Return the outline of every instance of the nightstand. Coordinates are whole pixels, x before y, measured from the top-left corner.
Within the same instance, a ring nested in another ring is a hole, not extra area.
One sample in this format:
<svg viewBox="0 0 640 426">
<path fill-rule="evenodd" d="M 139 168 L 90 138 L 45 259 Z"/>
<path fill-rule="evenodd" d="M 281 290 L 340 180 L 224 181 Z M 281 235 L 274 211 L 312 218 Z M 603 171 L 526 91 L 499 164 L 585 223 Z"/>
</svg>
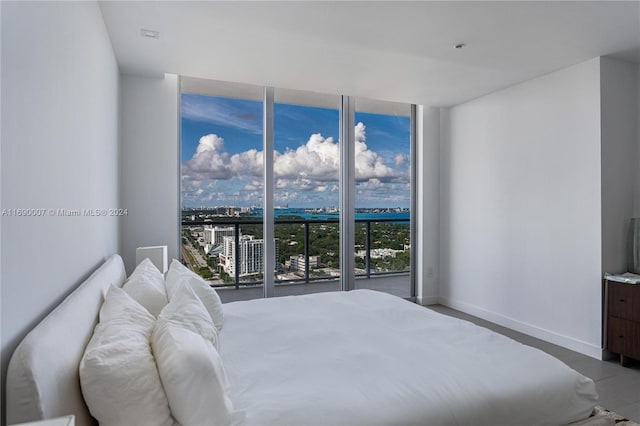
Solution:
<svg viewBox="0 0 640 426">
<path fill-rule="evenodd" d="M 640 284 L 627 284 L 613 281 L 605 280 L 605 349 L 609 351 L 620 355 L 620 361 L 623 366 L 627 364 L 627 357 L 640 360 Z"/>
<path fill-rule="evenodd" d="M 75 426 L 75 419 L 74 415 L 69 415 L 67 416 L 42 420 L 24 423 L 16 424 L 12 426 Z"/>
</svg>

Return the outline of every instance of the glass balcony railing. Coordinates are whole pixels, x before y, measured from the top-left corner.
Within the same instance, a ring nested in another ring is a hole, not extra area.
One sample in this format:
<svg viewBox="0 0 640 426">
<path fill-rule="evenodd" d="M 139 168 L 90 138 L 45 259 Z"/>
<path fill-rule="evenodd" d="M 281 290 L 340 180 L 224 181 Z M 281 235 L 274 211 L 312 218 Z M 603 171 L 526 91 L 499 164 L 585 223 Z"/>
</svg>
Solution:
<svg viewBox="0 0 640 426">
<path fill-rule="evenodd" d="M 183 262 L 219 290 L 255 289 L 256 297 L 260 297 L 263 280 L 263 262 L 264 248 L 262 220 L 258 218 L 221 218 L 198 221 L 183 220 L 181 243 Z M 295 294 L 339 290 L 340 272 L 339 257 L 340 259 L 339 219 L 276 219 L 274 228 L 276 253 L 274 279 L 276 286 L 276 295 Z M 402 218 L 356 219 L 355 274 L 357 281 L 392 275 L 405 277 L 407 290 L 390 291 L 404 297 L 409 297 L 411 292 L 408 278 L 410 271 L 410 220 Z M 289 292 L 278 287 L 306 285 L 304 290 Z M 368 284 L 360 283 L 356 288 L 369 288 Z"/>
</svg>

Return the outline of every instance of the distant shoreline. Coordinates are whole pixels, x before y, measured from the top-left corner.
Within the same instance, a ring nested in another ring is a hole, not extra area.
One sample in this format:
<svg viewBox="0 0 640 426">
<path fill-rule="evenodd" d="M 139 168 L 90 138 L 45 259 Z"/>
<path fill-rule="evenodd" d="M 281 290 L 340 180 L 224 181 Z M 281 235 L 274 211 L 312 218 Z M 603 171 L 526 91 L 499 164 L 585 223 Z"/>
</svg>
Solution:
<svg viewBox="0 0 640 426">
<path fill-rule="evenodd" d="M 335 220 L 339 219 L 339 213 L 314 213 L 298 212 L 294 213 L 288 212 L 282 212 L 276 209 L 274 216 L 276 218 L 284 216 L 298 216 L 305 220 L 329 220 L 333 219 Z M 391 212 L 369 213 L 355 213 L 355 219 L 369 220 L 382 219 L 410 219 L 410 213 L 407 211 L 403 212 Z M 262 217 L 262 214 L 250 215 L 253 217 Z"/>
<path fill-rule="evenodd" d="M 274 218 L 281 218 L 285 217 L 292 218 L 299 218 L 302 220 L 318 220 L 322 221 L 329 220 L 339 220 L 340 215 L 339 212 L 323 212 L 309 211 L 315 209 L 293 208 L 280 208 L 274 210 Z M 391 220 L 395 219 L 404 221 L 410 219 L 410 213 L 408 210 L 396 211 L 388 211 L 396 209 L 372 208 L 367 208 L 360 212 L 356 211 L 355 216 L 355 220 L 376 220 L 378 219 Z M 263 217 L 262 209 L 255 209 L 250 212 L 242 213 L 240 217 L 242 218 L 259 219 Z M 189 210 L 183 210 L 183 215 L 189 214 Z M 202 211 L 194 210 L 206 214 L 206 210 Z M 238 216 L 228 216 L 230 219 Z M 222 215 L 221 218 L 227 218 L 227 216 Z M 373 210 L 384 210 L 382 211 L 371 211 Z"/>
</svg>

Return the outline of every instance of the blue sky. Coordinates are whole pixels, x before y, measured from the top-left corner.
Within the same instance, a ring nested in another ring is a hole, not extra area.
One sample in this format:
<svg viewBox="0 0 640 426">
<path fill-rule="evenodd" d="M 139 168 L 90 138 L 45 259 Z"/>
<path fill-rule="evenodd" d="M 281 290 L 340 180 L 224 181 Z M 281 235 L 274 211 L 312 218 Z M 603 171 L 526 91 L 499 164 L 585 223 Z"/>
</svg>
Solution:
<svg viewBox="0 0 640 426">
<path fill-rule="evenodd" d="M 243 207 L 262 205 L 262 102 L 182 93 L 181 142 L 182 182 L 182 202 L 184 207 L 235 205 Z M 339 131 L 339 110 L 283 104 L 274 104 L 274 144 L 275 204 L 293 207 L 319 207 L 338 206 Z M 409 178 L 410 118 L 356 112 L 356 207 L 409 207 Z"/>
</svg>

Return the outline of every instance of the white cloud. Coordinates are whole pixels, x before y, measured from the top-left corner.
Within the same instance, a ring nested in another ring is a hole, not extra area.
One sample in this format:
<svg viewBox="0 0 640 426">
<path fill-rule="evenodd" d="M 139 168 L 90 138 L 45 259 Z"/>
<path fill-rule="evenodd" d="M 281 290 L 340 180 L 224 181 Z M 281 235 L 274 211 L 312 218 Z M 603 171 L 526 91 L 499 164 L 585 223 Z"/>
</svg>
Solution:
<svg viewBox="0 0 640 426">
<path fill-rule="evenodd" d="M 262 181 L 253 179 L 252 182 L 244 186 L 244 189 L 250 191 L 256 191 L 261 190 L 263 189 L 263 185 Z"/>
<path fill-rule="evenodd" d="M 367 206 L 379 206 L 381 200 L 384 200 L 386 206 L 396 206 L 407 205 L 409 202 L 410 192 L 405 183 L 385 183 L 372 179 L 368 181 L 356 184 L 357 201 L 360 205 Z"/>
<path fill-rule="evenodd" d="M 405 165 L 408 161 L 408 157 L 406 154 L 402 154 L 400 153 L 396 155 L 395 154 L 394 160 L 396 167 L 400 168 L 401 167 Z"/>
<path fill-rule="evenodd" d="M 209 134 L 200 138 L 197 148 L 191 159 L 183 163 L 183 196 L 188 205 L 200 205 L 202 201 L 214 201 L 220 193 L 223 200 L 244 200 L 251 201 L 251 197 L 261 198 L 263 185 L 262 180 L 264 156 L 262 151 L 252 149 L 232 155 L 226 151 L 224 139 L 216 134 Z M 295 149 L 288 149 L 284 152 L 274 152 L 274 171 L 276 195 L 276 201 L 283 202 L 289 200 L 306 198 L 294 194 L 301 192 L 313 194 L 338 192 L 338 186 L 340 159 L 339 143 L 331 137 L 326 138 L 319 134 L 312 134 L 306 142 Z M 360 122 L 355 127 L 356 140 L 355 144 L 355 176 L 359 189 L 367 191 L 379 191 L 386 183 L 406 181 L 404 173 L 395 172 L 393 168 L 387 165 L 383 157 L 368 148 L 366 141 L 366 126 Z M 396 164 L 406 160 L 397 156 L 394 160 Z M 241 186 L 232 183 L 235 181 L 245 181 Z"/>
<path fill-rule="evenodd" d="M 379 179 L 376 178 L 372 178 L 367 181 L 363 182 L 358 185 L 358 187 L 368 189 L 374 189 L 372 190 L 378 189 L 384 186 L 384 182 L 383 184 Z"/>
<path fill-rule="evenodd" d="M 251 149 L 247 151 L 232 155 L 229 161 L 229 167 L 233 175 L 238 176 L 262 176 L 264 159 L 263 152 L 255 149 Z"/>
<path fill-rule="evenodd" d="M 360 122 L 356 124 L 355 129 L 355 140 L 359 142 L 365 142 L 366 140 L 366 126 L 361 122 Z"/>
<path fill-rule="evenodd" d="M 288 150 L 283 153 L 274 152 L 274 173 L 276 177 L 287 179 L 296 179 L 302 177 L 322 182 L 337 180 L 339 175 L 339 145 L 330 137 L 325 139 L 321 134 L 313 134 L 305 144 L 300 146 L 295 150 Z"/>
<path fill-rule="evenodd" d="M 276 202 L 279 203 L 287 203 L 293 200 L 297 200 L 298 198 L 299 193 L 295 192 L 291 193 L 287 191 L 280 191 L 276 196 Z"/>
<path fill-rule="evenodd" d="M 366 126 L 360 121 L 355 127 L 356 138 L 355 153 L 355 175 L 356 181 L 365 181 L 372 178 L 383 179 L 393 177 L 393 169 L 385 164 L 384 159 L 375 152 L 368 149 L 366 142 Z"/>
<path fill-rule="evenodd" d="M 187 161 L 183 166 L 183 174 L 189 176 L 192 174 L 196 175 L 201 179 L 230 179 L 233 174 L 229 166 L 229 154 L 224 149 L 224 139 L 214 134 L 209 134 L 200 138 L 196 151 L 191 160 Z"/>
<path fill-rule="evenodd" d="M 196 153 L 199 154 L 208 151 L 217 151 L 219 152 L 224 150 L 224 139 L 214 134 L 209 134 L 200 138 L 198 148 L 197 146 Z"/>
<path fill-rule="evenodd" d="M 324 186 L 324 182 L 337 181 L 339 177 L 340 157 L 339 143 L 330 137 L 326 138 L 319 134 L 313 134 L 306 143 L 293 150 L 275 154 L 274 172 L 276 177 L 293 180 L 301 178 L 310 179 L 317 182 L 318 186 Z M 384 159 L 373 151 L 369 150 L 366 144 L 366 126 L 360 122 L 355 127 L 356 140 L 355 153 L 355 177 L 357 181 L 366 181 L 372 178 L 383 179 L 390 179 L 395 175 L 392 168 L 386 165 Z"/>
</svg>

